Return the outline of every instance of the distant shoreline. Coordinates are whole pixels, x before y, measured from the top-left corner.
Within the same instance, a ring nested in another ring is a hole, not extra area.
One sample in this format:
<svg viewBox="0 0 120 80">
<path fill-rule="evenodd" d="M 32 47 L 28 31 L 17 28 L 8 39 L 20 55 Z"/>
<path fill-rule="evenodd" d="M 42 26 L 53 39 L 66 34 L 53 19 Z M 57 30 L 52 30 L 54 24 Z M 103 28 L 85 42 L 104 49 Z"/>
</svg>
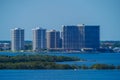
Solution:
<svg viewBox="0 0 120 80">
<path fill-rule="evenodd" d="M 84 59 L 82 59 L 75 57 L 70 57 L 60 56 L 44 55 L 37 54 L 33 55 L 27 55 L 23 54 L 23 55 L 10 56 L 6 55 L 6 56 L 4 55 L 0 55 L 0 70 L 9 69 L 15 69 L 20 70 L 18 69 L 23 70 L 21 69 L 31 70 L 42 69 L 40 70 L 45 69 L 50 69 L 48 70 L 55 69 L 53 70 L 58 69 L 58 70 L 61 69 L 63 70 L 68 69 L 78 70 L 81 69 L 90 69 L 95 70 L 93 69 L 102 70 L 106 70 L 119 69 L 120 71 L 120 65 L 116 66 L 109 64 L 101 64 L 97 63 L 90 66 L 87 66 L 83 64 L 84 65 L 78 65 L 72 64 L 74 65 L 64 64 L 59 64 L 56 62 L 64 62 L 69 61 L 69 62 L 73 61 L 77 62 L 78 61 L 84 61 Z M 87 61 L 86 59 L 85 61 Z"/>
<path fill-rule="evenodd" d="M 0 52 L 4 52 L 17 53 L 56 53 L 65 54 L 63 53 L 70 54 L 74 53 L 77 54 L 92 54 L 90 53 L 94 54 L 107 53 L 120 53 L 118 52 L 76 52 L 72 51 L 74 52 L 62 51 L 45 51 L 47 52 L 43 51 L 39 52 L 27 51 L 15 51 L 17 52 L 9 51 L 0 51 Z"/>
</svg>

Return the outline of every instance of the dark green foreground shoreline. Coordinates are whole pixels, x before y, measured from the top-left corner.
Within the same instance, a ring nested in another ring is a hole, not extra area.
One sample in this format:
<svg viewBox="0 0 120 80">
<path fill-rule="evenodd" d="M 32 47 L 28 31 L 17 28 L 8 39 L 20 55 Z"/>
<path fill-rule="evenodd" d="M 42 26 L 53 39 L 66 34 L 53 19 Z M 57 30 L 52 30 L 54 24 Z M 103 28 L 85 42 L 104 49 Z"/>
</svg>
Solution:
<svg viewBox="0 0 120 80">
<path fill-rule="evenodd" d="M 79 66 L 77 65 L 60 64 L 55 63 L 57 62 L 72 61 L 82 61 L 84 60 L 74 57 L 57 56 L 43 55 L 26 55 L 10 56 L 2 56 L 1 54 L 0 59 L 0 69 L 120 69 L 120 66 L 109 65 L 105 64 L 95 64 L 89 67 L 84 65 Z"/>
</svg>

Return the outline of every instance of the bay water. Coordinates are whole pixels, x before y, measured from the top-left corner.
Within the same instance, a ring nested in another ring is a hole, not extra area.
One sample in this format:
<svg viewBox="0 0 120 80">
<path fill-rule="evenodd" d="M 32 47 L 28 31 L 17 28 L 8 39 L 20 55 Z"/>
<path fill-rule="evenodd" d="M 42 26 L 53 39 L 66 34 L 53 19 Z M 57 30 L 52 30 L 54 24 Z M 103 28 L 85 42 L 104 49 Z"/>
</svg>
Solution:
<svg viewBox="0 0 120 80">
<path fill-rule="evenodd" d="M 120 80 L 120 70 L 0 70 L 0 80 Z M 82 59 L 84 59 L 87 61 L 81 61 L 65 62 L 61 62 L 58 64 L 72 64 L 81 65 L 83 64 L 88 65 L 88 66 L 96 63 L 107 64 L 120 65 L 120 53 L 86 53 L 82 54 L 76 53 L 57 53 L 53 52 L 55 53 L 45 53 L 42 55 L 48 55 L 65 56 L 78 57 Z M 37 54 L 35 53 L 20 53 L 4 52 L 0 52 L 0 55 L 8 55 L 13 56 L 17 55 L 30 54 Z"/>
</svg>

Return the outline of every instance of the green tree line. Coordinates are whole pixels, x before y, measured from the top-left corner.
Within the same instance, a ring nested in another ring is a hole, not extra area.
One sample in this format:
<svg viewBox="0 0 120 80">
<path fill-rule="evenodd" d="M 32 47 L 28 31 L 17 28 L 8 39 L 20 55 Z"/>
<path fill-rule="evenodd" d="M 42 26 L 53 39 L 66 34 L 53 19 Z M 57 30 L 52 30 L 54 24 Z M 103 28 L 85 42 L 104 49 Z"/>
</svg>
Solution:
<svg viewBox="0 0 120 80">
<path fill-rule="evenodd" d="M 101 70 L 106 69 L 120 69 L 120 66 L 117 66 L 105 64 L 94 64 L 90 66 L 82 65 L 76 65 L 60 64 L 55 63 L 58 62 L 69 61 L 73 61 L 84 60 L 82 59 L 81 59 L 74 57 L 56 56 L 44 55 L 19 55 L 17 56 L 0 56 L 0 69 L 99 69 L 99 70 L 103 69 Z"/>
<path fill-rule="evenodd" d="M 83 60 L 76 57 L 69 57 L 61 56 L 57 56 L 43 55 L 18 55 L 16 56 L 0 56 L 0 63 L 11 62 L 15 63 L 18 62 L 28 62 L 35 61 L 48 62 L 57 62 L 70 61 L 76 61 Z"/>
</svg>

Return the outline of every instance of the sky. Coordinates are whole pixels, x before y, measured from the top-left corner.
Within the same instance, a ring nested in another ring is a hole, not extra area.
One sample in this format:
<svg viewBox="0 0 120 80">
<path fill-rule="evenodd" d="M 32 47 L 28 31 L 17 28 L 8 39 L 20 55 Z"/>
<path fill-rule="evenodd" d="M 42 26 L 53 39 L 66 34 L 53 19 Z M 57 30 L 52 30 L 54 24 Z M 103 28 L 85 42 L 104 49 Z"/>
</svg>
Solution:
<svg viewBox="0 0 120 80">
<path fill-rule="evenodd" d="M 26 29 L 25 30 L 25 40 L 32 40 L 32 29 L 36 27 L 40 27 L 44 28 L 48 30 L 55 29 L 61 31 L 62 29 L 61 25 L 76 25 L 80 24 L 93 25 L 100 25 L 100 40 L 115 40 L 113 41 L 119 40 L 120 42 L 120 0 L 0 0 L 0 40 L 11 40 L 11 29 L 17 27 Z"/>
</svg>

